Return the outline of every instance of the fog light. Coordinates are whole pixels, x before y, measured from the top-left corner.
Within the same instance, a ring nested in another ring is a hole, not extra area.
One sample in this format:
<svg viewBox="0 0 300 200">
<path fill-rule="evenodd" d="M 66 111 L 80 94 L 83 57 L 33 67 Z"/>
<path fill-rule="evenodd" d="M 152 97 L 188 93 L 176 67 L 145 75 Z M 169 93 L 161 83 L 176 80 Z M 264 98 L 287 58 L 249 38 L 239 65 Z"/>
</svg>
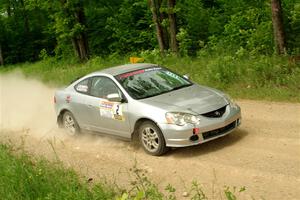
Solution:
<svg viewBox="0 0 300 200">
<path fill-rule="evenodd" d="M 194 135 L 198 135 L 199 133 L 199 128 L 193 128 L 193 133 Z"/>
<path fill-rule="evenodd" d="M 195 134 L 191 136 L 190 139 L 192 141 L 197 141 L 199 138 L 199 136 Z"/>
</svg>

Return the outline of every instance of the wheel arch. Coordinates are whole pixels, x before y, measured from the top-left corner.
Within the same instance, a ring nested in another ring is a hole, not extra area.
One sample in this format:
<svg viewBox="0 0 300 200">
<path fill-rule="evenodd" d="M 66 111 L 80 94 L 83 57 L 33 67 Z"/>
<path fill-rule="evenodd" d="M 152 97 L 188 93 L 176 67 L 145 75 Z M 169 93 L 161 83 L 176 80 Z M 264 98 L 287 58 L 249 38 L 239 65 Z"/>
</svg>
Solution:
<svg viewBox="0 0 300 200">
<path fill-rule="evenodd" d="M 141 144 L 146 153 L 156 156 L 160 156 L 167 152 L 170 148 L 166 146 L 165 137 L 161 127 L 160 127 L 158 123 L 151 119 L 147 118 L 139 118 L 135 123 L 134 129 L 134 133 L 132 135 L 132 140 L 135 142 L 139 141 L 139 144 Z M 138 132 L 139 127 L 145 122 L 149 122 L 153 123 L 154 127 L 155 125 L 157 129 L 158 128 L 160 133 L 157 133 L 157 137 L 160 138 L 162 139 L 157 141 L 160 141 L 158 146 L 156 150 L 155 148 L 155 151 L 148 150 L 143 143 L 139 137 L 139 130 Z"/>
<path fill-rule="evenodd" d="M 138 138 L 138 129 L 140 125 L 146 121 L 149 121 L 153 123 L 161 130 L 161 128 L 156 121 L 155 121 L 151 119 L 146 117 L 141 117 L 143 118 L 139 118 L 138 121 L 137 119 L 134 125 L 133 133 L 131 135 L 131 140 L 132 140 L 136 141 Z"/>
<path fill-rule="evenodd" d="M 71 111 L 65 108 L 63 109 L 61 109 L 58 116 L 57 117 L 57 123 L 59 127 L 62 127 L 62 123 L 63 115 L 66 111 L 73 113 Z"/>
</svg>

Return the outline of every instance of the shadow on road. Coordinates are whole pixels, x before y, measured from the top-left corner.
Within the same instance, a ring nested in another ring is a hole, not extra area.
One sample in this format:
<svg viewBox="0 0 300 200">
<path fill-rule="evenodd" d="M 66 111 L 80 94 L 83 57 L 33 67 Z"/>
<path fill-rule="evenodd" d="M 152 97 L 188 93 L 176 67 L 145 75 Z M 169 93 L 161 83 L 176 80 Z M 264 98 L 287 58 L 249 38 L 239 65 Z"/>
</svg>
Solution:
<svg viewBox="0 0 300 200">
<path fill-rule="evenodd" d="M 173 155 L 171 156 L 178 157 L 193 157 L 202 155 L 207 154 L 218 151 L 235 144 L 236 143 L 245 138 L 248 134 L 247 130 L 243 129 L 237 129 L 237 130 L 233 132 L 226 136 L 201 144 L 194 146 L 187 147 L 181 148 L 174 148 L 165 155 L 166 156 Z"/>
<path fill-rule="evenodd" d="M 167 157 L 172 156 L 180 158 L 181 157 L 194 157 L 203 155 L 218 151 L 222 149 L 233 145 L 246 137 L 247 137 L 248 133 L 246 129 L 242 129 L 240 128 L 229 134 L 223 137 L 201 144 L 194 146 L 178 148 L 173 148 L 162 157 Z M 111 144 L 117 144 L 131 147 L 133 151 L 138 152 L 136 153 L 146 154 L 142 149 L 139 142 L 135 140 L 130 142 L 128 140 L 110 135 L 92 132 L 88 131 L 84 131 L 82 135 L 75 138 L 79 140 L 85 139 L 83 138 L 88 139 L 88 142 L 97 141 L 107 145 L 107 146 L 111 146 Z"/>
</svg>

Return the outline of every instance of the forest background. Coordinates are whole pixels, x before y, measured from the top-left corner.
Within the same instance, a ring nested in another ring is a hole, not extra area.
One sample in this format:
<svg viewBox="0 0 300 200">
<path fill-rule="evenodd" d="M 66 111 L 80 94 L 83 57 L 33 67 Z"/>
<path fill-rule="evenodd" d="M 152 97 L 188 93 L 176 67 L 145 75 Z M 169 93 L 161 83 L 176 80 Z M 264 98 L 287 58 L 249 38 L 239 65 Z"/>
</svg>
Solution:
<svg viewBox="0 0 300 200">
<path fill-rule="evenodd" d="M 222 89 L 235 97 L 274 100 L 300 101 L 300 71 L 299 67 L 300 55 L 300 0 L 292 0 L 181 0 L 113 0 L 107 1 L 85 0 L 0 0 L 0 66 L 0 71 L 9 71 L 15 68 L 21 68 L 26 75 L 35 75 L 44 81 L 59 85 L 67 84 L 72 80 L 89 72 L 119 64 L 128 63 L 130 56 L 144 57 L 145 61 L 161 64 L 171 68 L 179 73 L 191 75 L 193 81 Z"/>
</svg>

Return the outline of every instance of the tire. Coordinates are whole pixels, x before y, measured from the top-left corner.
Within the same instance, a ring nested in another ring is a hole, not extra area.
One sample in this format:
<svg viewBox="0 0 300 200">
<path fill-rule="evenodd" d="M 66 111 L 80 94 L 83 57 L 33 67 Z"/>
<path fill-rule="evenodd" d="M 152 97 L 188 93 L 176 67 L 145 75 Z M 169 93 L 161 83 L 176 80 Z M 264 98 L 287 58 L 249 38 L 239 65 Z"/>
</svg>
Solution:
<svg viewBox="0 0 300 200">
<path fill-rule="evenodd" d="M 80 128 L 75 118 L 71 112 L 67 111 L 66 110 L 63 114 L 62 121 L 62 126 L 66 131 L 69 135 L 74 136 L 79 134 L 80 132 Z"/>
<path fill-rule="evenodd" d="M 139 138 L 140 143 L 143 148 L 145 151 L 147 153 L 154 156 L 159 156 L 167 152 L 169 148 L 167 147 L 166 146 L 165 140 L 163 135 L 161 131 L 158 126 L 154 123 L 150 121 L 145 121 L 147 122 L 142 123 L 138 130 Z"/>
</svg>

